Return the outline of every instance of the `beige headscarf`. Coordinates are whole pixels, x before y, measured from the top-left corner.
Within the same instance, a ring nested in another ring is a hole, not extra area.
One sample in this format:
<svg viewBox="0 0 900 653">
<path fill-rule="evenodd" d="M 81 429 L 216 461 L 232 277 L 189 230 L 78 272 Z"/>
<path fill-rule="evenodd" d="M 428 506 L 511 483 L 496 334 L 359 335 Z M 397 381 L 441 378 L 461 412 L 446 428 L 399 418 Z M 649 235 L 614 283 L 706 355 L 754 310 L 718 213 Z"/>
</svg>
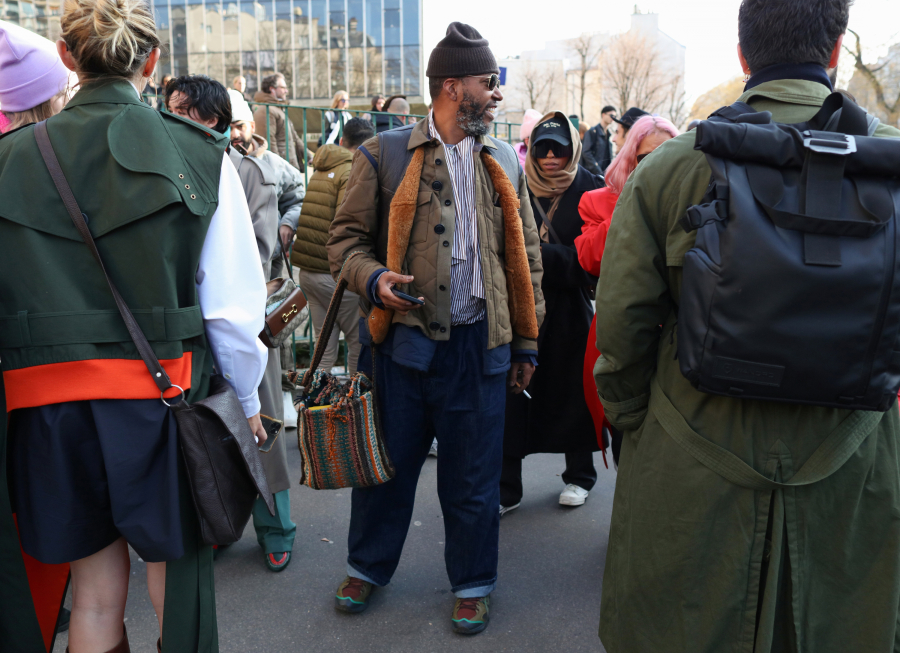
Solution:
<svg viewBox="0 0 900 653">
<path fill-rule="evenodd" d="M 564 113 L 556 110 L 547 114 L 539 120 L 532 131 L 526 158 L 525 170 L 530 192 L 535 196 L 541 198 L 553 198 L 550 208 L 547 212 L 547 217 L 551 221 L 563 195 L 573 182 L 577 173 L 582 151 L 582 144 L 578 131 Z M 550 174 L 543 172 L 533 154 L 534 136 L 540 126 L 551 119 L 555 119 L 566 124 L 569 130 L 573 153 L 565 168 L 554 173 Z M 546 242 L 548 237 L 548 228 L 543 224 L 540 231 L 541 239 Z"/>
</svg>

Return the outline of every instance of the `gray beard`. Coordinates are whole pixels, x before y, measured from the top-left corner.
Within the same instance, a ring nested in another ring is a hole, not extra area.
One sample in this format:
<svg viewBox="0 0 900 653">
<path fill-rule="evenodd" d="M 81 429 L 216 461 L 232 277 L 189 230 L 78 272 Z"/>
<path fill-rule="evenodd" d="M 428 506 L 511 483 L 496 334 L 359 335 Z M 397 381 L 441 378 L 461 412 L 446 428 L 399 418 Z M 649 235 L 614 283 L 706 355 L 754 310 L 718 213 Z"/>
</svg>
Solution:
<svg viewBox="0 0 900 653">
<path fill-rule="evenodd" d="M 489 126 L 484 119 L 487 112 L 487 102 L 484 106 L 480 106 L 474 98 L 467 92 L 463 90 L 463 98 L 459 106 L 456 117 L 457 124 L 467 136 L 471 136 L 476 137 L 486 135 L 489 131 Z"/>
</svg>

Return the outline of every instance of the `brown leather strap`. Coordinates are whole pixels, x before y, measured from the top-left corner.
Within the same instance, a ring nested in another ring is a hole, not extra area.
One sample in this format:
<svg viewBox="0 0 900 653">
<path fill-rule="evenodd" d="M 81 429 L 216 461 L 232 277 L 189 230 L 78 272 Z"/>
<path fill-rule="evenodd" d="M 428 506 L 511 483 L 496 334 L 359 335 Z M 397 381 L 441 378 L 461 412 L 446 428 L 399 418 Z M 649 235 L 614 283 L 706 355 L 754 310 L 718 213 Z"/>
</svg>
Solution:
<svg viewBox="0 0 900 653">
<path fill-rule="evenodd" d="M 364 252 L 357 251 L 350 254 L 345 260 L 326 314 L 325 320 L 320 331 L 319 336 L 309 368 L 306 372 L 300 385 L 304 388 L 308 388 L 314 373 L 318 368 L 333 330 L 344 293 L 348 283 L 343 277 L 344 267 L 351 258 Z"/>
<path fill-rule="evenodd" d="M 98 263 L 105 277 L 130 336 L 157 386 L 162 393 L 174 387 L 130 310 L 111 279 L 106 270 L 84 216 L 80 209 L 63 172 L 49 138 L 45 121 L 41 121 L 35 126 L 34 133 L 41 155 L 63 202 L 76 228 Z"/>
</svg>

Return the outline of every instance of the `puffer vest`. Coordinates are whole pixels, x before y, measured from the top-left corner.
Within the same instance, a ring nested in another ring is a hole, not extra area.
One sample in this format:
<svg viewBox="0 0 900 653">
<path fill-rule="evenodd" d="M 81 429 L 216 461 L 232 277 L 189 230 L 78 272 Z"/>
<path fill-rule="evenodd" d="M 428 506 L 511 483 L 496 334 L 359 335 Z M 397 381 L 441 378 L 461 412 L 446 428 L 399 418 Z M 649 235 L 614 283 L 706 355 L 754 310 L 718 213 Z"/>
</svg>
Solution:
<svg viewBox="0 0 900 653">
<path fill-rule="evenodd" d="M 189 402 L 205 397 L 212 361 L 206 340 L 195 281 L 204 239 L 217 206 L 219 181 L 227 138 L 195 124 L 142 104 L 128 81 L 94 82 L 78 92 L 62 113 L 47 120 L 48 133 L 64 172 L 92 232 L 105 265 L 174 384 L 187 389 Z M 0 142 L 0 320 L 0 368 L 3 372 L 7 410 L 79 400 L 159 398 L 159 393 L 128 334 L 103 275 L 71 221 L 39 153 L 31 125 L 5 135 Z"/>
</svg>

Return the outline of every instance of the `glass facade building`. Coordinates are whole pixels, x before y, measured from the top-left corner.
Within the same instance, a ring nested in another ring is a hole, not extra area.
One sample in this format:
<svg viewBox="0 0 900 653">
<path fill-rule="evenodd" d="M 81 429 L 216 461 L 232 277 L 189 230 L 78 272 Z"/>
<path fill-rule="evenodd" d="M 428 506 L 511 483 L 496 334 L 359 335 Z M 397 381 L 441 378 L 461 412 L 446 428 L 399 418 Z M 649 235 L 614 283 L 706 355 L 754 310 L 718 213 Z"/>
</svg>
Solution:
<svg viewBox="0 0 900 653">
<path fill-rule="evenodd" d="M 205 73 L 229 86 L 233 77 L 245 75 L 250 92 L 257 90 L 261 79 L 276 72 L 284 74 L 292 99 L 330 101 L 336 91 L 345 89 L 353 97 L 361 99 L 380 93 L 385 95 L 404 94 L 412 100 L 423 96 L 424 76 L 422 45 L 422 0 L 151 0 L 163 49 L 158 76 Z M 58 38 L 61 0 L 0 0 L 0 16 L 52 39 Z"/>
</svg>

